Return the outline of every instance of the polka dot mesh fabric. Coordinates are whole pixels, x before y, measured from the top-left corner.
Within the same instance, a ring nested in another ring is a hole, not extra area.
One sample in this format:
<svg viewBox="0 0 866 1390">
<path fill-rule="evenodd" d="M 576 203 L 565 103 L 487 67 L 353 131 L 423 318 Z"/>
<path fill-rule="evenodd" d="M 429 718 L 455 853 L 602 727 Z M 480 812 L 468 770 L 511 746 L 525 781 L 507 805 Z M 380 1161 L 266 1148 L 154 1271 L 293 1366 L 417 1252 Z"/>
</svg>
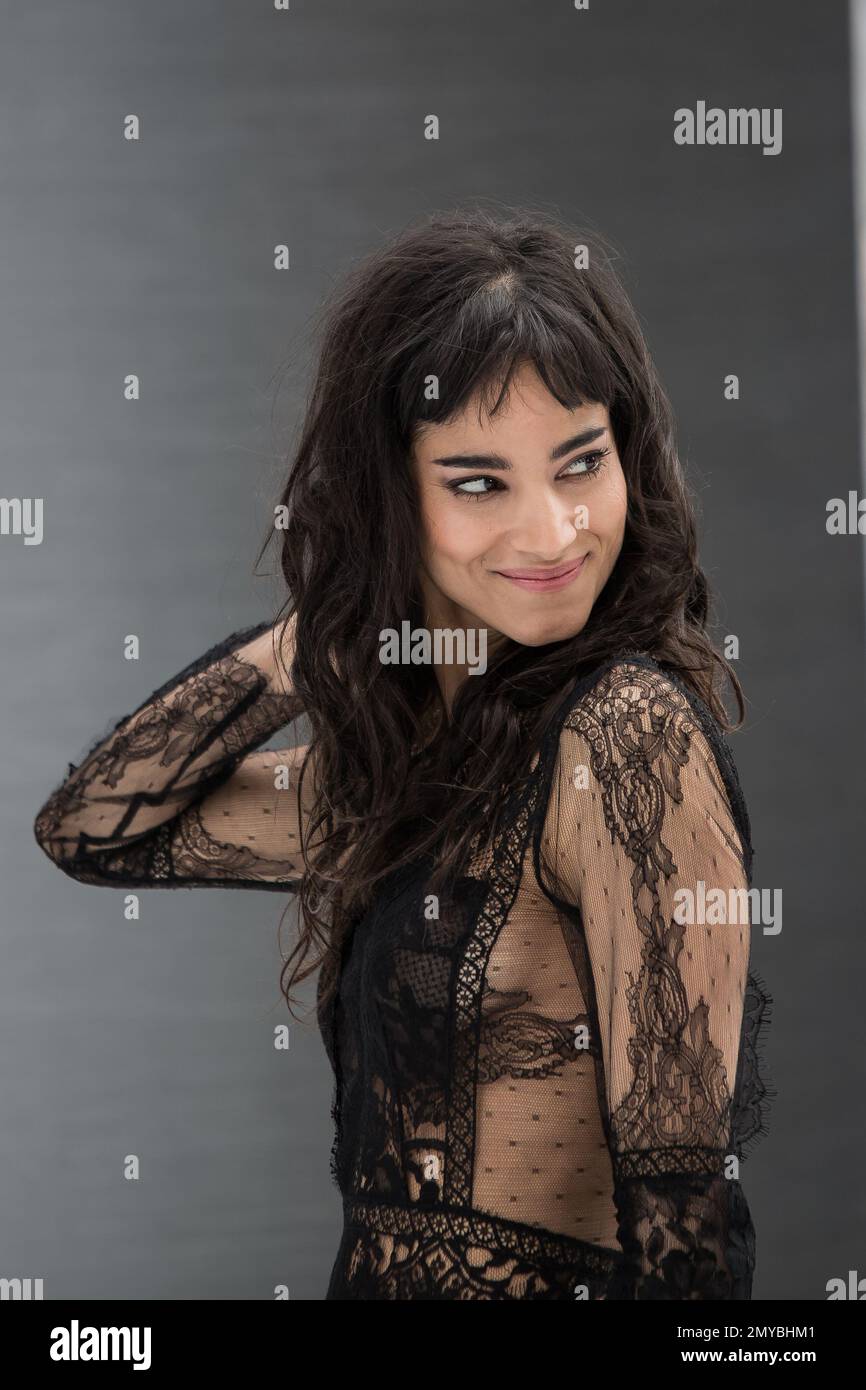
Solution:
<svg viewBox="0 0 866 1390">
<path fill-rule="evenodd" d="M 319 993 L 319 1027 L 334 1072 L 332 1173 L 343 1202 L 344 1226 L 326 1295 L 327 1299 L 749 1299 L 756 1237 L 739 1169 L 765 1128 L 771 1091 L 759 1055 L 772 1000 L 750 965 L 752 852 L 748 816 L 728 743 L 701 699 L 646 653 L 616 656 L 573 684 L 546 736 L 529 776 L 507 796 L 502 832 L 438 898 L 426 892 L 432 863 L 420 859 L 392 874 L 345 937 L 321 984 L 337 975 L 333 994 Z M 95 744 L 47 801 L 36 820 L 36 839 L 57 865 L 81 882 L 124 886 L 298 889 L 303 802 L 295 784 L 304 749 L 261 750 L 261 745 L 302 712 L 258 665 L 268 623 L 233 634 L 168 682 Z"/>
</svg>

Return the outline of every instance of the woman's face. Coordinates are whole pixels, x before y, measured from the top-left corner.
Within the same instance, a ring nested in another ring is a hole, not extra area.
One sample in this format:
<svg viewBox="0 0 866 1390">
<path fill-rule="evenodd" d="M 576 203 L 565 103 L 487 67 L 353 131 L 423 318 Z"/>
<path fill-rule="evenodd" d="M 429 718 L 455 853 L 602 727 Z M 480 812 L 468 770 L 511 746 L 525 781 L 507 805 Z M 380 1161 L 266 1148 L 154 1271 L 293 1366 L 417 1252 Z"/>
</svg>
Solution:
<svg viewBox="0 0 866 1390">
<path fill-rule="evenodd" d="M 512 378 L 510 399 L 493 418 L 479 422 L 476 404 L 446 424 L 420 426 L 414 445 L 413 464 L 420 492 L 423 534 L 420 580 L 430 626 L 488 629 L 488 647 L 500 633 L 522 644 L 536 646 L 569 638 L 581 631 L 618 558 L 624 537 L 627 491 L 606 407 L 591 403 L 570 412 L 552 397 L 532 366 L 525 366 Z"/>
</svg>

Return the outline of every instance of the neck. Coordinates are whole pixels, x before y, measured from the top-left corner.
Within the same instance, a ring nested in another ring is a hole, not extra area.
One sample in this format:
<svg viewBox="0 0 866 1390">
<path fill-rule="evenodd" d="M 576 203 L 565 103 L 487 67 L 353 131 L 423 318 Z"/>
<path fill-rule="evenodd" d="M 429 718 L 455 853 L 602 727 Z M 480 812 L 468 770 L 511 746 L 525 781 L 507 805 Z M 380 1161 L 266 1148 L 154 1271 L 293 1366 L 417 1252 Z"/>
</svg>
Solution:
<svg viewBox="0 0 866 1390">
<path fill-rule="evenodd" d="M 462 631 L 473 630 L 484 633 L 486 644 L 485 652 L 488 662 L 491 654 L 505 639 L 503 634 L 481 622 L 476 616 L 443 594 L 426 575 L 422 575 L 421 583 L 424 627 L 431 631 L 438 628 Z M 471 667 L 465 662 L 456 661 L 435 663 L 433 670 L 447 720 L 450 724 L 454 700 L 465 679 L 469 677 Z"/>
</svg>

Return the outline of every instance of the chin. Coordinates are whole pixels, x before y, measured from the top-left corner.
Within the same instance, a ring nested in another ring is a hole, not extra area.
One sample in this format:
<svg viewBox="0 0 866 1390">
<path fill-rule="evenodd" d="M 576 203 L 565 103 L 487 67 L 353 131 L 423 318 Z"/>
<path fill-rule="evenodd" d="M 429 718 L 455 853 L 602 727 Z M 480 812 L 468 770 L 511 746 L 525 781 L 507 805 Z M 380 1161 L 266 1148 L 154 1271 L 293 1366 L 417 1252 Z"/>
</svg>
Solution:
<svg viewBox="0 0 866 1390">
<path fill-rule="evenodd" d="M 566 641 L 578 635 L 585 625 L 585 620 L 567 622 L 552 623 L 528 622 L 518 627 L 512 624 L 507 627 L 500 626 L 500 631 L 517 643 L 530 647 L 539 647 L 558 642 Z"/>
</svg>

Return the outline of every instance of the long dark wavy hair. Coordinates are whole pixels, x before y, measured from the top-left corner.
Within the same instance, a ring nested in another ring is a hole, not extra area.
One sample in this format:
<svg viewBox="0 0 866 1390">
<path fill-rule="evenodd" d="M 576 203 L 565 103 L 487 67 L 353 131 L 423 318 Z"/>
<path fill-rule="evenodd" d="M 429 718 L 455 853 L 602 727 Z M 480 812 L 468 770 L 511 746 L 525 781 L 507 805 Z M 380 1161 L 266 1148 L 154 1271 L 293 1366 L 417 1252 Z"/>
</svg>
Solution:
<svg viewBox="0 0 866 1390">
<path fill-rule="evenodd" d="M 614 268 L 615 250 L 596 232 L 569 230 L 546 212 L 476 207 L 424 216 L 352 269 L 323 313 L 321 348 L 301 434 L 281 498 L 281 568 L 288 591 L 285 618 L 294 622 L 293 656 L 287 671 L 312 727 L 301 781 L 312 778 L 312 809 L 304 831 L 299 937 L 281 972 L 281 988 L 292 1011 L 292 987 L 321 965 L 320 997 L 328 998 L 343 935 L 385 877 L 422 854 L 436 867 L 428 892 L 461 871 L 482 825 L 490 845 L 497 831 L 506 791 L 525 778 L 549 722 L 576 679 L 619 652 L 647 652 L 699 694 L 727 733 L 744 722 L 740 680 L 707 636 L 708 586 L 697 557 L 695 512 L 678 459 L 672 410 L 650 357 L 637 316 Z M 383 628 L 424 627 L 419 583 L 420 503 L 410 461 L 414 432 L 421 423 L 446 421 L 473 401 L 492 415 L 507 401 L 512 373 L 531 362 L 552 395 L 567 409 L 594 402 L 606 405 L 629 494 L 622 552 L 583 629 L 569 639 L 531 648 L 509 639 L 495 648 L 485 673 L 463 682 L 446 717 L 432 666 L 382 664 L 379 635 Z M 716 687 L 727 677 L 738 703 L 738 721 L 732 724 Z M 439 379 L 438 399 L 424 389 L 431 374 Z"/>
</svg>

